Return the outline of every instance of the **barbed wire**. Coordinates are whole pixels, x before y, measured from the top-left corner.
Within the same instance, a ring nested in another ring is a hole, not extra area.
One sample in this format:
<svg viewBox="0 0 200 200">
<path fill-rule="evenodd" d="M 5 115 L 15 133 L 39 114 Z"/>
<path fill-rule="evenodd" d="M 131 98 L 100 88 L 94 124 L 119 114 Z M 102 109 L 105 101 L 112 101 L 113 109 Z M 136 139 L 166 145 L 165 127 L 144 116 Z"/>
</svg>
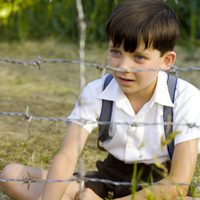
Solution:
<svg viewBox="0 0 200 200">
<path fill-rule="evenodd" d="M 1 177 L 0 182 L 20 182 L 29 186 L 33 183 L 44 183 L 42 184 L 51 183 L 69 183 L 74 181 L 79 182 L 81 181 L 81 178 L 78 176 L 74 176 L 73 178 L 67 179 L 38 179 L 32 178 L 29 174 L 27 177 L 23 178 L 10 178 L 6 179 L 2 178 Z M 125 182 L 119 181 L 114 181 L 107 179 L 93 178 L 89 178 L 85 176 L 83 177 L 85 182 L 90 182 L 88 181 L 94 182 L 98 182 L 107 184 L 111 184 L 117 186 L 130 186 L 134 183 L 133 182 L 129 182 L 123 181 Z M 142 182 L 144 183 L 136 183 L 137 186 L 143 187 L 155 184 L 158 185 L 167 185 L 164 183 L 146 183 Z M 171 185 L 189 185 L 188 183 L 184 183 L 178 182 L 180 183 L 171 183 Z"/>
<path fill-rule="evenodd" d="M 0 62 L 3 63 L 15 65 L 21 65 L 33 68 L 37 68 L 40 70 L 42 65 L 47 64 L 65 63 L 78 64 L 81 66 L 93 67 L 103 71 L 104 69 L 123 72 L 126 71 L 130 72 L 153 71 L 159 71 L 162 69 L 154 69 L 150 68 L 142 69 L 141 68 L 133 69 L 115 68 L 111 66 L 105 64 L 101 64 L 86 62 L 82 59 L 78 60 L 66 59 L 45 59 L 40 57 L 30 61 L 18 60 L 7 58 L 0 58 Z M 0 112 L 0 116 L 15 117 L 21 117 L 30 122 L 31 120 L 40 121 L 61 122 L 76 121 L 82 123 L 96 123 L 104 125 L 109 124 L 115 124 L 132 126 L 139 127 L 137 126 L 167 125 L 174 124 L 172 125 L 186 126 L 189 128 L 195 127 L 199 129 L 200 125 L 193 123 L 179 123 L 171 122 L 153 123 L 135 122 L 131 123 L 127 122 L 105 122 L 95 121 L 84 119 L 69 119 L 66 117 L 54 117 L 38 116 L 34 116 L 29 113 L 29 108 L 24 112 Z M 28 172 L 28 176 L 23 178 L 18 179 L 14 178 L 6 179 L 0 178 L 0 182 L 20 182 L 27 185 L 27 189 L 29 189 L 32 183 L 44 183 L 42 184 L 51 183 L 69 183 L 75 181 L 80 182 L 84 181 L 85 182 L 91 181 L 92 182 L 99 182 L 107 184 L 112 184 L 116 186 L 131 186 L 134 180 L 131 182 L 112 181 L 112 180 L 93 178 L 88 178 L 84 176 L 78 176 L 68 179 L 63 180 L 59 179 L 52 179 L 54 180 L 48 179 L 36 179 L 31 177 Z M 175 73 L 179 72 L 183 72 L 200 71 L 200 66 L 180 67 L 173 65 L 169 72 Z M 152 184 L 146 183 L 133 183 L 135 185 L 143 187 L 151 185 Z M 188 185 L 190 184 L 184 183 L 173 183 L 170 185 Z M 84 85 L 83 70 L 80 77 L 83 86 Z M 80 15 L 80 21 L 84 26 L 82 17 Z M 154 183 L 157 185 L 166 185 L 163 183 Z M 80 6 L 81 2 L 80 0 L 78 4 Z M 81 51 L 82 55 L 84 54 L 84 51 Z M 176 4 L 179 0 L 175 0 Z"/>
<path fill-rule="evenodd" d="M 87 119 L 79 118 L 68 118 L 67 116 L 65 117 L 56 117 L 38 116 L 34 116 L 27 112 L 27 111 L 25 112 L 0 112 L 0 116 L 5 117 L 21 117 L 30 122 L 31 121 L 40 121 L 59 122 L 75 122 L 83 124 L 94 124 L 105 125 L 112 124 L 121 125 L 125 125 L 134 127 L 145 126 L 155 126 L 162 125 L 160 126 L 167 125 L 186 126 L 186 127 L 191 128 L 199 128 L 200 126 L 200 124 L 198 124 L 191 122 L 175 123 L 177 122 L 150 122 L 152 123 L 144 122 L 128 122 L 106 121 L 96 121 Z"/>
<path fill-rule="evenodd" d="M 84 64 L 85 66 L 95 68 L 101 70 L 106 70 L 104 69 L 110 70 L 124 72 L 133 72 L 152 71 L 162 71 L 162 69 L 146 68 L 145 69 L 141 68 L 136 68 L 132 69 L 128 68 L 127 69 L 123 68 L 116 68 L 105 64 L 85 62 L 83 63 L 83 61 L 74 59 L 45 59 L 40 57 L 37 59 L 35 59 L 31 61 L 27 61 L 19 60 L 4 58 L 0 58 L 0 62 L 3 63 L 18 65 L 21 65 L 29 67 L 36 67 L 41 70 L 41 66 L 45 64 L 60 63 L 78 64 Z M 179 72 L 183 72 L 200 71 L 200 66 L 193 66 L 183 67 L 179 67 L 175 65 L 172 65 L 171 69 L 168 71 L 174 73 Z"/>
<path fill-rule="evenodd" d="M 129 182 L 127 181 L 114 181 L 107 179 L 91 178 L 85 177 L 87 176 L 82 177 L 78 176 L 73 176 L 73 178 L 67 179 L 36 179 L 31 177 L 28 172 L 28 176 L 23 178 L 0 178 L 0 182 L 6 183 L 7 182 L 16 182 L 24 184 L 28 185 L 27 186 L 27 190 L 29 190 L 31 186 L 31 184 L 36 183 L 40 183 L 44 184 L 51 183 L 68 183 L 76 181 L 77 183 L 81 183 L 81 181 L 86 182 L 95 182 L 107 184 L 111 184 L 115 186 L 131 186 L 133 185 L 138 187 L 142 187 L 142 188 L 154 185 L 164 185 L 169 186 L 169 183 L 157 182 L 153 183 L 141 182 L 140 183 L 136 182 L 133 180 Z M 170 183 L 170 185 L 183 186 L 190 186 L 190 184 L 181 182 L 178 183 L 176 182 L 172 183 Z M 195 187 L 195 190 L 199 192 L 200 188 L 197 183 L 194 183 Z"/>
</svg>

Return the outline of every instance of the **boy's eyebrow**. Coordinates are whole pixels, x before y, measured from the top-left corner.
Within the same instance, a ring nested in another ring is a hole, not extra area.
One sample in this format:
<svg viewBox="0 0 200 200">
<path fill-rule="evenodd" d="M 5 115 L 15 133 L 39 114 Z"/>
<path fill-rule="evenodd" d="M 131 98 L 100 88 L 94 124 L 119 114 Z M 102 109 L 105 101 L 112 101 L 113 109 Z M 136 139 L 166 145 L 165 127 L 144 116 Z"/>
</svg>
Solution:
<svg viewBox="0 0 200 200">
<path fill-rule="evenodd" d="M 147 56 L 147 57 L 151 55 L 147 52 L 145 51 L 140 51 L 134 50 L 136 51 L 130 53 L 141 55 L 146 56 Z M 120 48 L 118 47 L 114 47 L 112 43 L 109 43 L 109 48 L 118 49 Z M 145 50 L 145 49 L 144 48 L 144 50 Z"/>
<path fill-rule="evenodd" d="M 147 52 L 135 51 L 132 53 L 137 54 L 138 54 L 146 56 L 150 56 L 151 55 Z"/>
</svg>

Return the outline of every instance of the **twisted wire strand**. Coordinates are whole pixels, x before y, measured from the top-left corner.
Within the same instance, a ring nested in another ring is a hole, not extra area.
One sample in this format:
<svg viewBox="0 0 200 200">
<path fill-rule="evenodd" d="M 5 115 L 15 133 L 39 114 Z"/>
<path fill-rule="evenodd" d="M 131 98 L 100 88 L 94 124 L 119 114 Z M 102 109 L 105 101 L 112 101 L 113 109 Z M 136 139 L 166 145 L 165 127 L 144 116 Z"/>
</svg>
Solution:
<svg viewBox="0 0 200 200">
<path fill-rule="evenodd" d="M 105 69 L 115 71 L 124 72 L 133 72 L 152 71 L 163 71 L 160 69 L 147 68 L 145 69 L 141 68 L 127 69 L 121 68 L 117 68 L 104 64 L 93 63 L 80 61 L 81 60 L 65 59 L 46 59 L 40 58 L 30 61 L 16 60 L 14 59 L 0 58 L 0 62 L 3 63 L 18 65 L 21 65 L 29 67 L 36 67 L 40 69 L 43 64 L 59 63 L 63 63 L 80 64 L 78 65 L 83 64 L 88 67 L 91 67 L 96 68 L 100 70 L 104 70 Z M 175 65 L 173 65 L 169 72 L 175 73 L 178 72 L 183 72 L 200 71 L 200 66 L 199 66 L 179 67 Z"/>
<path fill-rule="evenodd" d="M 79 176 L 68 179 L 36 179 L 29 176 L 28 177 L 19 179 L 15 178 L 4 179 L 2 178 L 1 177 L 0 182 L 21 182 L 21 183 L 29 185 L 33 183 L 44 183 L 42 184 L 49 183 L 69 183 L 75 181 L 80 182 L 81 180 Z M 133 182 L 126 182 L 114 181 L 107 179 L 91 178 L 83 177 L 85 182 L 91 181 L 92 182 L 99 182 L 107 184 L 111 184 L 117 186 L 131 186 Z M 142 187 L 154 184 L 152 183 L 137 183 L 136 182 L 137 186 L 142 186 Z M 179 182 L 181 183 L 170 183 L 173 185 L 189 185 L 189 184 Z M 163 183 L 156 183 L 156 185 L 166 185 Z"/>
<path fill-rule="evenodd" d="M 160 126 L 166 125 L 170 125 L 185 126 L 189 128 L 199 128 L 200 126 L 200 124 L 184 122 L 183 123 L 167 122 L 162 122 L 158 123 L 158 122 L 153 123 L 143 122 L 124 122 L 100 121 L 96 121 L 85 119 L 81 119 L 73 118 L 75 119 L 64 117 L 54 117 L 38 116 L 34 116 L 28 113 L 24 112 L 0 112 L 0 116 L 5 117 L 21 117 L 29 121 L 40 121 L 59 122 L 69 122 L 73 121 L 78 122 L 85 124 L 87 123 L 91 124 L 95 124 L 104 125 L 110 124 L 125 125 L 134 127 L 145 126 L 155 126 L 162 125 Z"/>
</svg>

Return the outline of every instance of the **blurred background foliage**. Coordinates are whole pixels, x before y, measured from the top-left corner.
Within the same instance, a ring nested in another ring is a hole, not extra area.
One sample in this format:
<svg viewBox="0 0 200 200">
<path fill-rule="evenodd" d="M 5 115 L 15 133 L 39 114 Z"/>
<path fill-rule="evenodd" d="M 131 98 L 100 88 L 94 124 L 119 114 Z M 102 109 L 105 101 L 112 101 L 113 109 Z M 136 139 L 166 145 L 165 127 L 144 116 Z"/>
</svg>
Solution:
<svg viewBox="0 0 200 200">
<path fill-rule="evenodd" d="M 0 0 L 0 40 L 14 41 L 12 40 L 23 41 L 35 39 L 43 39 L 49 37 L 53 37 L 59 40 L 63 40 L 78 41 L 79 32 L 76 3 L 76 0 L 4 0 Z M 200 44 L 200 8 L 200 0 L 165 0 L 170 6 L 176 10 L 181 22 L 181 34 L 182 36 L 180 42 L 191 45 L 196 45 Z M 82 0 L 85 14 L 85 20 L 87 24 L 87 42 L 98 42 L 105 41 L 105 23 L 112 10 L 121 0 Z"/>
</svg>

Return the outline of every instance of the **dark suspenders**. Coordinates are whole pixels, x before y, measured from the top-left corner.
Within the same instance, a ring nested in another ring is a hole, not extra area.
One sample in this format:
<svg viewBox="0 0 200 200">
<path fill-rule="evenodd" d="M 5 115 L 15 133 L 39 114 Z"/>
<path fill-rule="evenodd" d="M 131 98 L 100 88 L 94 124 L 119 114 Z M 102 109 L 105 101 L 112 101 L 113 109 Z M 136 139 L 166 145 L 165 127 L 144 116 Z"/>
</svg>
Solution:
<svg viewBox="0 0 200 200">
<path fill-rule="evenodd" d="M 100 150 L 104 150 L 104 149 L 101 144 L 102 143 L 109 138 L 109 129 L 110 125 L 109 123 L 111 120 L 113 104 L 113 101 L 105 100 L 103 98 L 102 103 L 101 112 L 99 120 L 99 137 L 98 135 L 97 145 Z M 104 90 L 113 78 L 112 74 L 109 74 L 106 78 L 103 86 L 103 90 Z M 101 123 L 102 121 L 102 125 Z"/>
<path fill-rule="evenodd" d="M 106 100 L 102 100 L 102 105 L 101 112 L 99 120 L 99 134 L 97 144 L 98 142 L 98 148 L 101 150 L 103 150 L 103 148 L 101 144 L 110 137 L 109 134 L 109 129 L 112 113 L 113 101 Z M 167 139 L 172 132 L 173 130 L 173 123 L 172 125 L 173 119 L 173 108 L 171 107 L 164 106 L 163 109 L 163 114 L 164 128 L 166 139 Z M 167 83 L 170 96 L 172 102 L 174 103 L 176 87 L 177 83 L 177 78 L 173 76 L 169 75 L 168 74 L 168 78 Z M 174 140 L 172 140 L 167 146 L 168 152 L 170 159 L 172 159 L 172 157 L 174 149 Z M 103 86 L 103 90 L 105 89 L 112 79 L 113 78 L 112 74 L 108 74 L 106 78 Z"/>
<path fill-rule="evenodd" d="M 174 115 L 173 111 L 173 107 L 164 106 L 163 109 L 163 120 L 165 124 L 164 125 L 164 130 L 166 138 L 166 139 L 170 137 L 169 136 L 173 131 L 173 119 Z M 175 98 L 175 94 L 177 82 L 177 77 L 171 76 L 172 75 L 168 75 L 167 86 L 168 84 L 168 89 L 170 96 L 172 102 L 174 103 Z M 174 140 L 170 140 L 172 141 L 167 145 L 168 152 L 170 159 L 172 159 L 174 148 Z M 169 123 L 170 122 L 172 123 Z"/>
</svg>

